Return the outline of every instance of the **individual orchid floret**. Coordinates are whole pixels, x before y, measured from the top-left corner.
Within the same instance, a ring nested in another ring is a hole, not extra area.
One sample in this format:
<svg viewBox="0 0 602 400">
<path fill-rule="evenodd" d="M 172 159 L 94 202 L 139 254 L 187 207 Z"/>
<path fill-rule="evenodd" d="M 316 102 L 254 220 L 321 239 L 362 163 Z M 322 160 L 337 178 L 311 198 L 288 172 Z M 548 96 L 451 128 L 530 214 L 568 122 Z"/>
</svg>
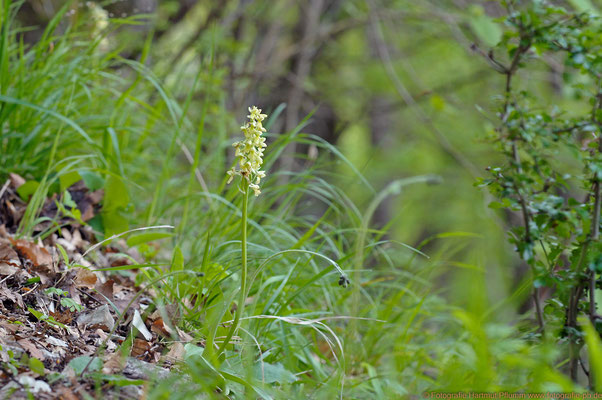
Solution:
<svg viewBox="0 0 602 400">
<path fill-rule="evenodd" d="M 254 192 L 256 197 L 261 193 L 259 184 L 261 179 L 265 177 L 265 172 L 260 170 L 263 160 L 263 154 L 266 146 L 265 139 L 262 135 L 267 130 L 263 127 L 262 122 L 267 116 L 266 114 L 261 114 L 261 110 L 254 106 L 248 108 L 250 114 L 248 116 L 249 121 L 240 128 L 244 135 L 244 139 L 232 144 L 235 148 L 235 156 L 238 157 L 238 168 L 234 167 L 227 172 L 229 178 L 227 183 L 230 183 L 236 175 L 242 176 L 246 181 L 249 186 Z"/>
</svg>

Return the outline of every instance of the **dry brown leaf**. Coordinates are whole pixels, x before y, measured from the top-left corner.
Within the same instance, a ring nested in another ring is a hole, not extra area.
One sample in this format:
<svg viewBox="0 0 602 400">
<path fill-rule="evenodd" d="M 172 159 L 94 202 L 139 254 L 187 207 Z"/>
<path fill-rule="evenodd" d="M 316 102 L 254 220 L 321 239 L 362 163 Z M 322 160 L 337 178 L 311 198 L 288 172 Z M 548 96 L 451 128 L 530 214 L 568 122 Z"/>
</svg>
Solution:
<svg viewBox="0 0 602 400">
<path fill-rule="evenodd" d="M 91 289 L 95 287 L 98 278 L 94 272 L 83 268 L 78 268 L 76 276 L 74 282 L 76 287 L 86 287 Z"/>
<path fill-rule="evenodd" d="M 104 300 L 108 299 L 109 301 L 113 302 L 114 298 L 113 295 L 114 279 L 110 279 L 103 283 L 102 284 L 99 282 L 96 284 L 95 289 L 104 296 L 103 299 Z"/>
<path fill-rule="evenodd" d="M 109 338 L 108 330 L 115 327 L 115 312 L 105 304 L 97 307 L 97 301 L 111 300 L 122 310 L 139 291 L 131 277 L 110 277 L 109 273 L 102 271 L 93 271 L 92 265 L 86 260 L 81 260 L 81 253 L 97 242 L 91 227 L 85 227 L 63 215 L 57 216 L 56 195 L 44 201 L 40 216 L 60 219 L 61 230 L 54 233 L 43 242 L 12 238 L 10 233 L 16 230 L 27 206 L 16 193 L 15 188 L 26 181 L 15 173 L 11 177 L 11 184 L 0 199 L 0 346 L 0 361 L 9 361 L 8 350 L 12 349 L 16 355 L 28 354 L 43 361 L 48 371 L 59 372 L 74 357 L 93 354 L 101 343 L 106 341 L 108 348 L 105 353 L 103 372 L 111 374 L 123 374 L 127 371 L 140 370 L 142 365 L 150 366 L 160 360 L 163 346 L 156 341 L 157 335 L 169 336 L 172 326 L 173 310 L 162 310 L 164 319 L 159 315 L 142 322 L 139 312 L 136 323 L 130 321 L 132 325 L 137 325 L 151 340 L 136 339 L 131 354 L 148 362 L 137 361 L 127 368 L 127 362 L 113 352 L 126 338 L 116 335 Z M 103 191 L 91 192 L 80 182 L 68 189 L 82 215 L 82 220 L 87 220 L 96 214 L 102 201 Z M 95 265 L 127 265 L 125 253 L 139 259 L 135 249 L 128 249 L 126 241 L 115 241 L 111 249 L 100 249 Z M 49 300 L 43 293 L 44 285 L 54 286 L 69 292 L 69 297 L 86 307 L 85 312 L 56 312 L 56 299 Z M 52 385 L 53 392 L 49 397 L 69 400 L 82 399 L 90 383 L 84 383 L 71 372 L 68 376 L 72 382 L 65 387 L 59 382 Z M 25 302 L 36 303 L 57 321 L 65 324 L 66 330 L 48 329 L 49 325 L 32 322 Z M 59 277 L 60 257 L 54 248 L 58 243 L 65 249 L 70 260 L 78 260 L 85 267 L 68 269 Z M 168 349 L 170 362 L 183 358 L 183 345 L 178 343 Z M 23 284 L 24 280 L 38 275 L 43 285 L 28 286 Z M 152 295 L 150 291 L 135 302 L 128 314 L 130 318 L 139 303 Z M 50 221 L 35 225 L 34 231 L 48 229 Z M 0 382 L 6 377 L 0 370 Z M 8 274 L 15 274 L 9 279 L 4 279 Z M 131 399 L 141 396 L 126 396 Z"/>
<path fill-rule="evenodd" d="M 81 219 L 86 222 L 92 219 L 95 215 L 93 206 L 88 202 L 85 202 L 80 205 L 78 205 L 78 209 L 80 209 L 81 215 Z"/>
<path fill-rule="evenodd" d="M 148 318 L 153 321 L 164 316 L 168 317 L 167 318 L 167 324 L 165 325 L 172 326 L 180 319 L 180 310 L 178 304 L 167 304 L 156 310 Z"/>
<path fill-rule="evenodd" d="M 162 318 L 158 318 L 152 323 L 151 327 L 151 331 L 155 333 L 164 337 L 170 337 L 172 331 L 166 323 L 165 325 Z"/>
<path fill-rule="evenodd" d="M 31 262 L 33 271 L 35 271 L 40 278 L 43 285 L 45 285 L 51 282 L 56 273 L 53 259 L 49 252 L 43 247 L 35 243 L 22 239 L 14 240 L 16 239 L 8 238 L 16 250 L 20 253 L 22 257 Z"/>
<path fill-rule="evenodd" d="M 190 335 L 177 327 L 176 326 L 176 330 L 181 341 L 185 342 L 186 343 L 190 342 L 194 340 L 194 338 Z"/>
<path fill-rule="evenodd" d="M 184 359 L 185 353 L 184 345 L 183 344 L 179 342 L 175 342 L 172 346 L 169 351 L 164 357 L 164 359 L 172 363 L 175 363 Z"/>
<path fill-rule="evenodd" d="M 0 326 L 5 329 L 8 333 L 13 334 L 17 333 L 22 325 L 18 324 L 10 323 L 2 321 L 0 321 Z"/>
<path fill-rule="evenodd" d="M 95 205 L 100 203 L 102 200 L 104 196 L 104 189 L 100 189 L 93 192 L 89 193 L 88 197 L 92 203 L 93 204 Z"/>
<path fill-rule="evenodd" d="M 114 320 L 112 316 L 108 305 L 103 305 L 88 313 L 82 314 L 77 318 L 77 325 L 86 325 L 90 327 L 103 329 L 105 331 L 111 331 L 114 326 Z"/>
<path fill-rule="evenodd" d="M 11 276 L 19 272 L 19 269 L 13 266 L 3 262 L 0 262 L 0 275 L 3 276 Z"/>
<path fill-rule="evenodd" d="M 61 400 L 80 400 L 80 398 L 70 389 L 64 386 L 58 390 L 58 398 Z"/>
<path fill-rule="evenodd" d="M 66 239 L 62 238 L 57 238 L 55 242 L 56 243 L 63 247 L 67 252 L 70 255 L 75 252 L 76 248 L 75 247 L 71 242 Z"/>
<path fill-rule="evenodd" d="M 0 287 L 0 299 L 5 298 L 10 300 L 18 305 L 22 310 L 25 309 L 24 302 L 23 304 L 22 296 L 17 292 L 13 291 L 6 287 Z M 3 275 L 2 270 L 3 264 L 0 263 L 0 275 Z"/>
<path fill-rule="evenodd" d="M 28 339 L 23 339 L 17 340 L 17 342 L 24 350 L 28 351 L 30 356 L 39 359 L 40 361 L 44 361 L 45 357 L 42 351 L 38 349 L 34 343 Z"/>
<path fill-rule="evenodd" d="M 9 241 L 5 239 L 0 239 L 0 275 L 5 276 L 10 276 L 16 274 L 20 269 L 21 265 L 22 265 L 17 253 L 15 251 L 11 246 Z"/>
<path fill-rule="evenodd" d="M 54 346 L 66 348 L 68 347 L 68 343 L 63 340 L 56 338 L 52 336 L 48 336 L 46 339 L 46 341 L 50 344 Z"/>
<path fill-rule="evenodd" d="M 10 356 L 7 351 L 3 350 L 0 350 L 0 361 L 5 362 L 9 362 L 13 357 Z M 1 382 L 4 378 L 5 379 L 1 370 L 0 372 L 0 380 Z"/>
<path fill-rule="evenodd" d="M 73 245 L 77 248 L 82 248 L 87 247 L 88 243 L 82 239 L 81 233 L 79 229 L 74 229 L 74 232 L 73 232 L 71 241 Z"/>
<path fill-rule="evenodd" d="M 120 352 L 115 352 L 108 356 L 104 363 L 102 370 L 103 374 L 116 374 L 121 372 L 125 366 L 126 360 L 125 358 L 121 356 Z"/>
<path fill-rule="evenodd" d="M 12 219 L 13 223 L 16 224 L 21 220 L 26 208 L 25 206 L 19 204 L 16 206 L 10 201 L 7 198 L 4 203 L 5 205 L 9 215 L 6 216 L 11 218 L 8 219 Z"/>
<path fill-rule="evenodd" d="M 52 312 L 51 310 L 50 315 L 58 322 L 67 325 L 71 323 L 73 318 L 74 313 L 67 309 L 65 311 L 59 312 Z"/>
<path fill-rule="evenodd" d="M 26 258 L 32 261 L 33 265 L 37 267 L 42 267 L 46 268 L 49 272 L 53 272 L 53 261 L 52 257 L 48 251 L 44 248 L 32 242 L 28 241 L 24 239 L 9 239 L 15 248 Z"/>
<path fill-rule="evenodd" d="M 144 354 L 149 351 L 151 347 L 150 343 L 143 339 L 137 338 L 135 338 L 131 350 L 131 355 L 134 357 L 138 357 Z"/>
<path fill-rule="evenodd" d="M 136 292 L 130 288 L 119 284 L 114 284 L 114 303 L 121 313 L 128 311 L 127 309 L 129 304 L 135 296 Z M 139 297 L 137 300 L 134 300 L 134 303 L 129 307 L 136 308 L 140 301 Z"/>
<path fill-rule="evenodd" d="M 9 177 L 11 181 L 11 186 L 15 189 L 16 189 L 23 185 L 26 181 L 24 178 L 19 175 L 14 173 L 10 173 L 9 176 Z"/>
<path fill-rule="evenodd" d="M 18 255 L 15 251 L 11 246 L 9 241 L 5 239 L 0 239 L 0 263 L 4 263 L 10 265 L 14 267 L 21 267 L 21 263 Z"/>
</svg>

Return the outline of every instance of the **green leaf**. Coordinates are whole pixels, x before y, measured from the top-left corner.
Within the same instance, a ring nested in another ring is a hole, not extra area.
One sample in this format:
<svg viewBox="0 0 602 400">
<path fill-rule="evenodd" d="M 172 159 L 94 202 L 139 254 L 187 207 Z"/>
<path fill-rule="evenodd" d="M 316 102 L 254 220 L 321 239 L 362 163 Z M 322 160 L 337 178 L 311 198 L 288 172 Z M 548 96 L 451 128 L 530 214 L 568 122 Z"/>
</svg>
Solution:
<svg viewBox="0 0 602 400">
<path fill-rule="evenodd" d="M 254 368 L 254 372 L 256 379 L 260 381 L 264 380 L 266 384 L 267 383 L 272 383 L 276 382 L 281 383 L 291 383 L 296 381 L 297 377 L 291 372 L 285 368 L 279 363 L 274 364 L 266 363 L 257 363 Z"/>
<path fill-rule="evenodd" d="M 105 184 L 105 180 L 100 176 L 92 172 L 84 170 L 77 171 L 90 191 L 95 191 L 102 188 Z"/>
<path fill-rule="evenodd" d="M 103 209 L 109 210 L 113 210 L 127 207 L 130 199 L 128 194 L 128 190 L 126 186 L 121 178 L 110 174 L 106 181 L 105 186 L 105 194 L 103 204 Z"/>
<path fill-rule="evenodd" d="M 81 180 L 82 179 L 80 175 L 77 171 L 72 171 L 65 174 L 61 174 L 59 177 L 60 187 L 60 191 L 63 192 L 75 183 Z"/>
<path fill-rule="evenodd" d="M 143 380 L 137 380 L 129 379 L 125 377 L 116 375 L 110 375 L 100 374 L 99 376 L 105 381 L 110 383 L 113 385 L 120 387 L 134 385 L 143 385 L 147 382 Z"/>
<path fill-rule="evenodd" d="M 440 112 L 444 110 L 446 106 L 446 102 L 444 98 L 443 97 L 436 94 L 429 99 L 429 102 L 432 108 L 436 111 Z"/>
<path fill-rule="evenodd" d="M 486 15 L 482 7 L 474 4 L 470 9 L 472 15 L 469 19 L 469 25 L 478 38 L 489 47 L 493 47 L 498 44 L 502 37 L 502 32 L 499 26 L 494 22 L 492 18 Z"/>
<path fill-rule="evenodd" d="M 25 282 L 25 285 L 30 285 L 35 283 L 39 283 L 41 280 L 42 279 L 38 276 L 30 278 Z"/>
<path fill-rule="evenodd" d="M 502 203 L 494 201 L 493 201 L 489 203 L 488 207 L 492 209 L 501 209 L 505 207 Z"/>
<path fill-rule="evenodd" d="M 17 189 L 17 192 L 21 198 L 25 201 L 28 201 L 29 197 L 31 197 L 36 191 L 39 186 L 39 182 L 32 180 L 26 182 Z"/>
<path fill-rule="evenodd" d="M 38 320 L 43 321 L 49 318 L 48 317 L 46 314 L 45 314 L 34 309 L 30 307 L 28 307 L 28 311 L 35 316 Z"/>
<path fill-rule="evenodd" d="M 573 8 L 579 12 L 588 12 L 597 15 L 597 8 L 592 4 L 590 0 L 569 0 L 569 2 Z"/>
<path fill-rule="evenodd" d="M 92 358 L 89 356 L 80 356 L 71 360 L 68 365 L 72 368 L 77 375 L 81 374 Z M 95 357 L 88 368 L 89 373 L 90 372 L 100 371 L 103 365 L 101 359 L 97 357 Z"/>
<path fill-rule="evenodd" d="M 202 356 L 204 352 L 204 348 L 190 343 L 187 343 L 184 347 L 185 352 L 185 356 L 184 357 L 186 360 L 192 357 Z"/>
<path fill-rule="evenodd" d="M 29 366 L 30 370 L 36 373 L 41 376 L 45 376 L 45 369 L 44 365 L 39 359 L 31 357 L 29 360 Z"/>
<path fill-rule="evenodd" d="M 589 271 L 593 271 L 596 273 L 602 273 L 602 254 L 598 254 L 598 255 L 594 257 L 591 261 L 588 266 Z"/>
<path fill-rule="evenodd" d="M 71 195 L 69 191 L 65 190 L 63 194 L 63 204 L 73 209 L 77 209 L 77 205 L 73 200 Z"/>
<path fill-rule="evenodd" d="M 122 179 L 110 174 L 105 183 L 105 193 L 102 212 L 103 224 L 107 236 L 120 233 L 128 230 L 129 227 L 127 217 L 123 214 L 130 201 L 127 188 L 123 182 Z"/>
<path fill-rule="evenodd" d="M 147 232 L 130 236 L 127 240 L 127 244 L 129 247 L 133 247 L 143 243 L 146 243 L 166 238 L 172 237 L 173 235 L 172 233 L 164 232 Z"/>
<path fill-rule="evenodd" d="M 590 374 L 594 373 L 594 388 L 596 392 L 602 391 L 602 344 L 599 336 L 589 320 L 581 317 L 580 322 L 585 332 L 585 341 L 587 345 L 589 356 Z"/>
<path fill-rule="evenodd" d="M 66 251 L 60 244 L 56 243 L 55 242 L 55 247 L 58 249 L 59 253 L 60 253 L 65 265 L 69 266 L 69 259 L 68 255 Z"/>
<path fill-rule="evenodd" d="M 83 310 L 83 306 L 78 303 L 73 299 L 68 297 L 64 297 L 60 299 L 60 304 L 64 307 L 68 308 L 71 312 L 77 311 L 81 311 Z"/>
<path fill-rule="evenodd" d="M 54 287 L 50 287 L 50 288 L 45 289 L 45 293 L 49 296 L 56 294 L 59 296 L 67 296 L 68 294 L 68 292 L 58 288 Z"/>
<path fill-rule="evenodd" d="M 176 246 L 175 248 L 172 256 L 171 269 L 173 271 L 183 270 L 184 264 L 184 258 L 181 250 L 179 246 Z"/>
</svg>

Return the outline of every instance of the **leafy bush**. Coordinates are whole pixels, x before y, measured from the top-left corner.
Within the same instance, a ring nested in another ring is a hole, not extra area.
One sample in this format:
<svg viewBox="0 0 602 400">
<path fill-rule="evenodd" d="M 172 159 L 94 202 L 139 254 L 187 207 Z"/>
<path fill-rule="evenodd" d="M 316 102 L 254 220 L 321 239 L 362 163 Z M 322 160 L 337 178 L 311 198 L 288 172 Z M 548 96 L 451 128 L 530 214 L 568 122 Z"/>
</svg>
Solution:
<svg viewBox="0 0 602 400">
<path fill-rule="evenodd" d="M 572 13 L 543 1 L 526 4 L 504 1 L 508 14 L 504 21 L 508 29 L 495 52 L 484 55 L 505 79 L 505 90 L 500 97 L 499 122 L 493 139 L 506 161 L 502 166 L 489 168 L 492 177 L 481 182 L 500 200 L 491 206 L 521 213 L 522 224 L 509 231 L 510 241 L 520 256 L 530 268 L 534 310 L 538 328 L 532 337 L 558 343 L 569 358 L 568 373 L 575 382 L 580 382 L 578 373 L 581 368 L 589 378 L 589 387 L 595 387 L 594 375 L 581 359 L 580 350 L 584 343 L 582 330 L 578 323 L 581 316 L 587 316 L 594 325 L 600 325 L 596 295 L 599 285 L 601 250 L 599 242 L 601 191 L 601 166 L 602 90 L 600 78 L 602 73 L 601 40 L 602 26 L 598 17 L 585 13 Z M 571 91 L 577 107 L 570 109 L 550 104 L 521 79 L 521 72 L 535 73 L 539 62 L 550 58 L 564 65 L 567 90 Z M 505 62 L 497 58 L 500 51 L 504 53 Z M 596 361 L 590 360 L 589 365 L 594 366 Z"/>
</svg>

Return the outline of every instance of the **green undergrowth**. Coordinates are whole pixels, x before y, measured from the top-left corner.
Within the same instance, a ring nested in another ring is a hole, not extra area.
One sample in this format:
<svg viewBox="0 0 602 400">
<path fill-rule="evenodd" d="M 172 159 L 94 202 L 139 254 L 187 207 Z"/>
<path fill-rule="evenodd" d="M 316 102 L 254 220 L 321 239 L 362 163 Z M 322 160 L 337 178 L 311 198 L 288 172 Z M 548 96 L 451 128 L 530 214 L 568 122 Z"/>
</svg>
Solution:
<svg viewBox="0 0 602 400">
<path fill-rule="evenodd" d="M 3 1 L 0 61 L 0 125 L 2 130 L 0 172 L 3 181 L 11 171 L 26 177 L 28 184 L 21 195 L 31 203 L 17 235 L 43 237 L 49 232 L 35 232 L 39 209 L 47 195 L 63 192 L 69 185 L 82 178 L 91 189 L 104 189 L 103 211 L 89 222 L 100 240 L 133 228 L 168 224 L 175 228 L 128 234 L 128 241 L 148 261 L 160 266 L 141 268 L 136 276 L 141 286 L 152 282 L 156 308 L 176 304 L 181 316 L 171 321 L 194 338 L 185 345 L 185 356 L 169 380 L 150 382 L 148 399 L 207 398 L 349 399 L 400 398 L 429 391 L 518 391 L 574 390 L 569 380 L 558 372 L 561 361 L 552 343 L 531 341 L 534 331 L 513 309 L 529 294 L 519 288 L 506 300 L 491 302 L 485 282 L 489 260 L 481 238 L 462 232 L 443 233 L 412 246 L 389 239 L 387 228 L 373 229 L 372 214 L 383 200 L 437 182 L 436 177 L 422 176 L 396 181 L 384 188 L 373 188 L 337 149 L 306 129 L 311 114 L 292 132 L 271 131 L 286 105 L 267 111 L 268 139 L 261 196 L 250 198 L 248 250 L 249 270 L 248 293 L 241 325 L 223 353 L 216 354 L 233 319 L 240 287 L 241 198 L 236 185 L 226 186 L 226 171 L 233 165 L 231 146 L 245 110 L 226 111 L 226 91 L 221 87 L 220 44 L 218 36 L 187 70 L 153 71 L 151 40 L 147 40 L 136 62 L 122 57 L 116 36 L 137 20 L 116 20 L 91 41 L 86 19 L 67 24 L 68 4 L 56 15 L 39 41 L 26 45 L 19 34 L 24 28 L 11 23 L 20 3 Z M 320 155 L 316 160 L 299 151 L 296 172 L 281 170 L 279 160 L 286 146 L 295 141 L 298 150 L 313 145 Z M 449 278 L 461 269 L 464 286 L 454 289 L 470 293 L 473 304 L 455 305 L 448 301 Z M 361 192 L 367 201 L 356 201 L 348 193 Z M 343 288 L 340 269 L 351 281 Z"/>
</svg>

